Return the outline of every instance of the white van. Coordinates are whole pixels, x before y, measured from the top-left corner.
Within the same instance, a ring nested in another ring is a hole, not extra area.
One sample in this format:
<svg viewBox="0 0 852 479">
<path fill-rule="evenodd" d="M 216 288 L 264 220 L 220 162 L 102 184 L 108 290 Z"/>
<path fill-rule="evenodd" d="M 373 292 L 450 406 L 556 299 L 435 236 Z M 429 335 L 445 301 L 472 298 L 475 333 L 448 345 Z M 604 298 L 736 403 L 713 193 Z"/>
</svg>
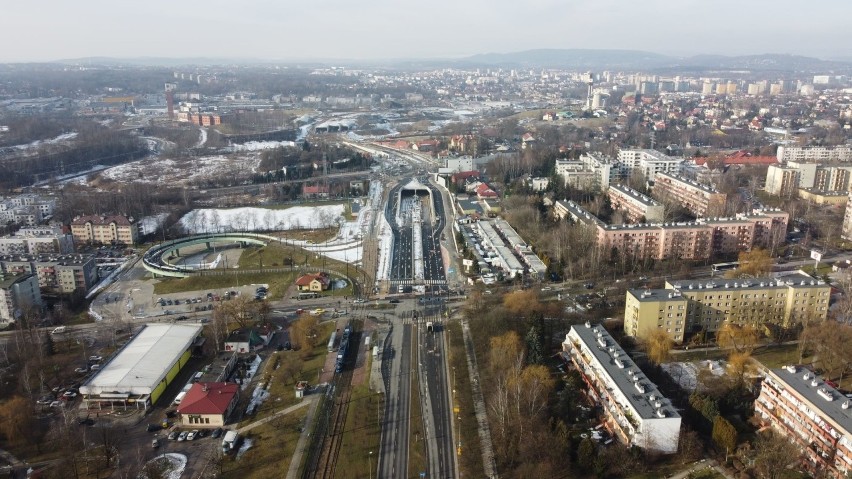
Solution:
<svg viewBox="0 0 852 479">
<path fill-rule="evenodd" d="M 54 328 L 51 332 L 51 334 L 61 334 L 66 332 L 66 326 L 61 326 Z"/>
</svg>

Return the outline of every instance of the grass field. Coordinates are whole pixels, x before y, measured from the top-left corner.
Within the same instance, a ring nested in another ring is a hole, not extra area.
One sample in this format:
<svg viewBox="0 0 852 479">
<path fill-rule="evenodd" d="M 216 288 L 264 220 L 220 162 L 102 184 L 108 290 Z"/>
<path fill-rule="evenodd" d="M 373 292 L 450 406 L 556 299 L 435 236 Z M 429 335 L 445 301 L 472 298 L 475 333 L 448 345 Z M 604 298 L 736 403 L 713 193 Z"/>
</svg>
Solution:
<svg viewBox="0 0 852 479">
<path fill-rule="evenodd" d="M 270 421 L 249 431 L 245 439 L 253 442 L 251 448 L 238 460 L 230 456 L 224 458 L 222 465 L 222 473 L 219 477 L 228 479 L 285 477 L 289 468 L 303 424 L 309 408 L 305 407 Z"/>
<path fill-rule="evenodd" d="M 450 342 L 450 364 L 453 376 L 455 394 L 454 406 L 459 408 L 456 421 L 457 432 L 460 432 L 461 456 L 457 458 L 459 462 L 460 472 L 463 477 L 482 477 L 484 470 L 477 421 L 475 412 L 467 362 L 460 322 L 454 321 L 447 324 L 446 332 L 449 336 Z"/>
<path fill-rule="evenodd" d="M 376 471 L 381 429 L 378 416 L 383 398 L 380 394 L 370 391 L 367 383 L 354 387 L 351 395 L 339 454 L 335 471 L 335 477 L 343 479 L 356 478 L 367 478 L 371 476 L 371 471 Z M 370 368 L 369 361 L 364 367 Z M 373 472 L 372 477 L 377 477 Z"/>
</svg>

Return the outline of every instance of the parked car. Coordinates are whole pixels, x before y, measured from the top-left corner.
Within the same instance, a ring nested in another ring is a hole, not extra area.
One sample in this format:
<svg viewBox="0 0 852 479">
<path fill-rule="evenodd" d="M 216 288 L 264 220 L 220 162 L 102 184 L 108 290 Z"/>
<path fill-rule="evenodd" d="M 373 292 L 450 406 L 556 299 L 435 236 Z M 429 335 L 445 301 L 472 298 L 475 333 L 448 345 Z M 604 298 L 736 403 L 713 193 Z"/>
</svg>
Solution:
<svg viewBox="0 0 852 479">
<path fill-rule="evenodd" d="M 179 433 L 178 431 L 171 431 L 168 436 L 167 435 L 168 439 L 173 441 L 178 439 Z"/>
<path fill-rule="evenodd" d="M 187 440 L 188 431 L 184 431 L 180 433 L 177 439 L 178 442 L 181 442 Z"/>
<path fill-rule="evenodd" d="M 55 399 L 52 395 L 46 395 L 41 397 L 35 402 L 39 405 L 48 405 L 52 403 Z"/>
<path fill-rule="evenodd" d="M 151 446 L 152 444 L 152 448 L 157 448 L 160 446 L 159 441 L 157 438 L 154 438 L 152 441 Z"/>
<path fill-rule="evenodd" d="M 93 355 L 88 358 L 88 360 L 91 362 L 99 362 L 103 360 L 103 357 L 98 355 Z"/>
<path fill-rule="evenodd" d="M 197 430 L 193 430 L 187 434 L 186 439 L 187 441 L 191 441 L 195 440 L 199 433 L 199 431 Z"/>
<path fill-rule="evenodd" d="M 147 433 L 148 432 L 156 432 L 161 430 L 162 426 L 158 424 L 155 424 L 149 423 L 146 428 Z"/>
<path fill-rule="evenodd" d="M 223 429 L 221 428 L 217 428 L 213 430 L 211 434 L 211 437 L 215 439 L 220 437 L 222 435 Z"/>
</svg>

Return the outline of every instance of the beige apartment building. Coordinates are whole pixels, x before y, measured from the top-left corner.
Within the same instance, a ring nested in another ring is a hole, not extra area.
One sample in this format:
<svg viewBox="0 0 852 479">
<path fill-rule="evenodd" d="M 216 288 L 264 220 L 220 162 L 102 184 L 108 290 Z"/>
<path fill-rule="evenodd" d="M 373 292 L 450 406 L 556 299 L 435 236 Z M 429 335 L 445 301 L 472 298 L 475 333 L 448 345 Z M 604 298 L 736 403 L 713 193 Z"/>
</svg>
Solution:
<svg viewBox="0 0 852 479">
<path fill-rule="evenodd" d="M 76 244 L 114 244 L 133 245 L 138 241 L 139 233 L 138 223 L 132 218 L 118 215 L 110 216 L 100 216 L 90 215 L 77 218 L 71 222 L 71 231 Z"/>
<path fill-rule="evenodd" d="M 724 214 L 726 201 L 726 195 L 711 187 L 671 173 L 660 172 L 656 175 L 652 194 L 657 200 L 664 201 L 668 199 L 674 200 L 698 217 L 705 217 L 720 216 Z"/>
<path fill-rule="evenodd" d="M 801 173 L 799 169 L 788 166 L 778 165 L 771 165 L 768 167 L 765 185 L 765 191 L 770 194 L 785 197 L 790 197 L 796 194 L 800 184 Z"/>
<path fill-rule="evenodd" d="M 95 259 L 93 255 L 2 255 L 0 259 L 0 271 L 6 274 L 33 274 L 37 276 L 40 289 L 45 292 L 66 294 L 78 291 L 86 292 L 96 284 L 98 275 Z"/>
<path fill-rule="evenodd" d="M 625 334 L 640 339 L 646 339 L 652 331 L 662 329 L 669 333 L 675 342 L 682 342 L 686 334 L 703 330 L 714 333 L 727 321 L 741 325 L 751 325 L 759 328 L 768 323 L 789 327 L 799 323 L 826 320 L 831 286 L 800 271 L 789 275 L 775 278 L 698 280 L 674 280 L 667 282 L 664 289 L 631 289 L 626 292 L 624 327 Z"/>
<path fill-rule="evenodd" d="M 609 186 L 608 195 L 613 209 L 626 212 L 627 220 L 631 222 L 664 222 L 664 206 L 651 198 L 625 185 L 618 184 Z"/>
<path fill-rule="evenodd" d="M 42 305 L 42 300 L 36 275 L 30 274 L 6 275 L 0 274 L 0 326 L 4 326 L 17 320 L 20 315 L 24 314 L 28 308 L 40 308 Z"/>
</svg>

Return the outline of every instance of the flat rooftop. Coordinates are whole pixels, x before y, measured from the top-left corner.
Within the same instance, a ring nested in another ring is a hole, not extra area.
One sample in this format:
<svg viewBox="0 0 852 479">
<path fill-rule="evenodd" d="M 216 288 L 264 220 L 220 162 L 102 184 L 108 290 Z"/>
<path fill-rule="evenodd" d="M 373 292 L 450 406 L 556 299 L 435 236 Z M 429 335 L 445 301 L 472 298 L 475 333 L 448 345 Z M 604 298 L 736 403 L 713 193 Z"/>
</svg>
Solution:
<svg viewBox="0 0 852 479">
<path fill-rule="evenodd" d="M 629 197 L 646 206 L 653 206 L 660 205 L 660 203 L 645 195 L 627 186 L 619 184 L 610 185 L 610 189 Z"/>
<path fill-rule="evenodd" d="M 154 324 L 146 324 L 114 357 L 105 364 L 99 372 L 85 383 L 80 389 L 84 394 L 119 393 L 127 393 L 136 395 L 149 394 L 158 386 L 168 371 L 191 346 L 202 331 L 202 325 Z"/>
<path fill-rule="evenodd" d="M 665 413 L 667 418 L 675 418 L 680 416 L 670 402 L 641 371 L 612 337 L 602 326 L 572 325 L 572 329 L 595 357 L 606 373 L 629 401 L 633 409 L 644 419 L 652 419 L 657 418 L 656 411 L 661 408 Z M 638 381 L 644 388 L 644 392 L 640 392 L 635 385 Z"/>
<path fill-rule="evenodd" d="M 849 400 L 842 394 L 809 371 L 804 368 L 796 366 L 786 366 L 788 367 L 769 370 L 774 376 L 812 404 L 822 415 L 831 419 L 843 431 L 838 431 L 848 436 L 852 432 L 852 407 L 843 408 L 844 403 L 850 406 Z"/>
</svg>

